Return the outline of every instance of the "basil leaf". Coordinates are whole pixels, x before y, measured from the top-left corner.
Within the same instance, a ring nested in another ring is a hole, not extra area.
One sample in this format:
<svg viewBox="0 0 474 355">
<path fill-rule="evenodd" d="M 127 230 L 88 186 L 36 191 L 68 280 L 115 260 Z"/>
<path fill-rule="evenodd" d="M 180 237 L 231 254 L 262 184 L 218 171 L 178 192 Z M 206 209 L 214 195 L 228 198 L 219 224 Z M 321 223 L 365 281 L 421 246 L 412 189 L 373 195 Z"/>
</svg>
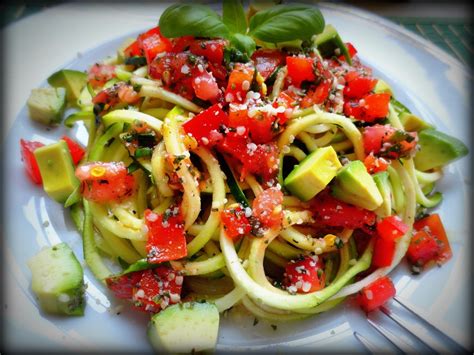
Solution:
<svg viewBox="0 0 474 355">
<path fill-rule="evenodd" d="M 278 5 L 266 10 L 258 12 L 251 18 L 249 28 L 249 35 L 265 42 L 270 42 L 274 43 L 288 41 L 296 39 L 306 40 L 311 38 L 315 34 L 321 33 L 324 29 L 325 23 L 324 19 L 320 11 L 316 8 L 312 6 L 296 4 Z"/>
<path fill-rule="evenodd" d="M 256 49 L 256 44 L 254 40 L 250 37 L 246 35 L 237 33 L 233 35 L 232 36 L 230 40 L 231 44 L 237 49 L 243 53 L 245 53 L 250 57 L 252 54 Z"/>
<path fill-rule="evenodd" d="M 247 22 L 243 6 L 241 0 L 223 0 L 223 21 L 230 31 L 234 33 L 240 33 L 245 34 L 247 30 Z"/>
<path fill-rule="evenodd" d="M 175 4 L 167 8 L 160 17 L 159 24 L 161 34 L 169 38 L 174 38 L 187 35 L 192 35 L 195 37 L 228 38 L 230 34 L 228 27 L 222 21 L 218 14 L 210 8 L 206 6 L 198 4 Z"/>
</svg>

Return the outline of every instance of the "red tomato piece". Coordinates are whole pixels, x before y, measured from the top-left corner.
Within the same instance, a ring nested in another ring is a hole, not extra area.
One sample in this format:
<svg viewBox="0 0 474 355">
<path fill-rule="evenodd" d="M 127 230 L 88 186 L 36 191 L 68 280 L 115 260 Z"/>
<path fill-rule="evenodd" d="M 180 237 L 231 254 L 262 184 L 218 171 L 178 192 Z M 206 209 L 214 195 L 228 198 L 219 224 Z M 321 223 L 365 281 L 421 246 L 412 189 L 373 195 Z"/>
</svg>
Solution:
<svg viewBox="0 0 474 355">
<path fill-rule="evenodd" d="M 325 280 L 326 278 L 324 270 L 324 264 L 322 258 L 315 255 L 306 255 L 300 259 L 292 260 L 286 265 L 283 283 L 287 290 L 292 293 L 309 293 L 317 291 L 325 287 Z"/>
<path fill-rule="evenodd" d="M 36 159 L 34 155 L 34 151 L 39 148 L 45 145 L 39 142 L 33 141 L 27 141 L 20 138 L 21 156 L 21 160 L 23 161 L 26 172 L 28 176 L 32 182 L 38 185 L 42 185 L 42 179 L 38 165 Z"/>
<path fill-rule="evenodd" d="M 331 82 L 326 80 L 317 86 L 314 90 L 310 89 L 307 94 L 300 103 L 300 107 L 303 108 L 309 107 L 315 104 L 319 105 L 320 104 L 324 103 L 329 96 L 330 91 L 331 87 Z"/>
<path fill-rule="evenodd" d="M 389 125 L 382 125 L 376 124 L 376 125 L 365 127 L 363 133 L 364 151 L 368 154 L 372 153 L 376 156 L 379 156 L 391 159 L 395 159 L 411 155 L 415 150 L 417 143 L 417 132 L 407 132 L 395 129 L 395 128 Z"/>
<path fill-rule="evenodd" d="M 211 62 L 208 63 L 208 67 L 207 69 L 211 72 L 218 82 L 218 83 L 220 87 L 225 87 L 226 85 L 225 81 L 227 77 L 228 72 L 224 65 Z"/>
<path fill-rule="evenodd" d="M 142 50 L 146 58 L 148 64 L 150 64 L 159 53 L 171 51 L 172 47 L 171 41 L 165 37 L 161 35 L 159 27 L 155 27 L 140 35 L 138 37 L 137 41 L 139 46 Z"/>
<path fill-rule="evenodd" d="M 221 140 L 224 137 L 218 132 L 222 126 L 228 125 L 229 117 L 222 109 L 221 104 L 214 104 L 214 105 L 203 111 L 183 124 L 183 128 L 186 133 L 193 136 L 200 144 L 207 145 L 214 145 L 219 142 L 212 139 L 211 132 L 219 133 Z"/>
<path fill-rule="evenodd" d="M 113 276 L 105 279 L 108 288 L 112 291 L 117 298 L 131 300 L 133 296 L 133 291 L 137 286 L 142 276 L 143 271 L 139 271 L 133 272 L 123 275 L 119 276 Z"/>
<path fill-rule="evenodd" d="M 223 59 L 224 55 L 224 48 L 227 44 L 227 41 L 220 39 L 215 39 L 213 40 L 197 40 L 191 43 L 189 49 L 193 54 L 205 57 L 209 61 L 218 64 L 222 64 Z"/>
<path fill-rule="evenodd" d="M 282 51 L 278 50 L 270 49 L 258 49 L 253 53 L 251 58 L 255 63 L 257 70 L 263 78 L 265 80 L 273 73 L 278 66 L 282 65 L 285 61 L 285 55 Z"/>
<path fill-rule="evenodd" d="M 452 252 L 448 238 L 439 214 L 435 213 L 428 216 L 415 222 L 414 225 L 414 229 L 418 231 L 423 230 L 431 234 L 435 238 L 438 245 L 438 256 L 436 259 L 437 263 L 442 264 L 449 260 L 452 256 Z"/>
<path fill-rule="evenodd" d="M 224 139 L 219 145 L 219 149 L 224 152 L 229 154 L 243 164 L 240 177 L 241 181 L 249 174 L 254 174 L 260 176 L 264 181 L 268 181 L 275 176 L 278 170 L 278 163 L 279 151 L 277 145 L 273 142 L 266 144 L 256 144 L 248 139 L 234 132 L 229 132 Z"/>
<path fill-rule="evenodd" d="M 132 43 L 124 50 L 124 54 L 126 57 L 141 56 L 143 54 L 141 49 L 137 40 Z"/>
<path fill-rule="evenodd" d="M 401 218 L 395 215 L 391 215 L 378 222 L 377 221 L 376 229 L 380 237 L 387 239 L 396 240 L 406 234 L 409 230 L 409 226 L 404 223 Z"/>
<path fill-rule="evenodd" d="M 346 85 L 343 91 L 345 97 L 352 99 L 359 99 L 361 98 L 373 90 L 377 82 L 377 80 L 373 78 L 368 77 L 364 77 L 359 75 L 351 80 L 348 80 L 349 75 L 346 75 Z"/>
<path fill-rule="evenodd" d="M 277 187 L 272 187 L 261 192 L 254 200 L 252 206 L 253 211 L 253 215 L 264 227 L 269 228 L 275 227 L 281 225 L 283 218 L 283 211 L 282 207 L 283 199 L 283 193 Z"/>
<path fill-rule="evenodd" d="M 417 266 L 423 266 L 429 262 L 437 259 L 439 249 L 437 241 L 433 235 L 423 230 L 420 230 L 415 233 L 412 238 L 407 252 L 407 257 L 410 263 Z"/>
<path fill-rule="evenodd" d="M 295 86 L 299 87 L 303 81 L 314 81 L 316 78 L 313 65 L 314 62 L 312 58 L 307 57 L 293 56 L 286 57 L 286 61 L 288 76 L 291 80 L 291 84 Z"/>
<path fill-rule="evenodd" d="M 196 97 L 197 97 L 203 100 L 208 100 L 212 102 L 216 102 L 221 96 L 221 91 L 220 91 L 216 81 L 212 74 L 204 70 L 203 72 L 196 75 L 192 81 L 192 86 L 194 90 Z"/>
<path fill-rule="evenodd" d="M 381 158 L 375 157 L 373 153 L 369 153 L 364 160 L 364 164 L 369 174 L 374 174 L 379 172 L 386 171 L 389 165 L 389 162 L 383 158 Z"/>
<path fill-rule="evenodd" d="M 81 191 L 85 198 L 99 203 L 103 203 L 122 200 L 132 195 L 135 189 L 135 181 L 133 175 L 129 175 L 126 167 L 123 162 L 90 162 L 76 168 L 75 176 L 82 182 Z"/>
<path fill-rule="evenodd" d="M 135 307 L 142 311 L 156 313 L 164 309 L 169 305 L 178 303 L 181 299 L 183 276 L 178 274 L 177 272 L 168 267 L 160 266 L 153 269 L 144 270 L 141 278 L 137 286 L 133 291 L 132 301 L 134 301 Z"/>
<path fill-rule="evenodd" d="M 295 107 L 295 102 L 296 100 L 285 92 L 281 92 L 273 104 L 273 107 L 277 108 L 281 106 L 285 107 L 286 108 L 285 112 L 279 113 L 277 113 L 278 121 L 280 125 L 284 125 L 287 121 L 293 111 L 294 105 Z"/>
<path fill-rule="evenodd" d="M 191 44 L 194 40 L 194 36 L 181 36 L 183 37 L 174 38 L 172 41 L 172 47 L 171 52 L 176 53 L 184 52 L 184 51 L 188 49 Z"/>
<path fill-rule="evenodd" d="M 252 228 L 248 219 L 245 214 L 244 210 L 240 207 L 230 209 L 226 209 L 221 212 L 221 220 L 227 237 L 235 241 L 241 237 L 251 232 Z"/>
<path fill-rule="evenodd" d="M 101 87 L 108 81 L 115 77 L 116 77 L 115 70 L 115 65 L 98 64 L 94 64 L 89 70 L 88 75 L 88 80 L 94 89 L 95 88 Z"/>
<path fill-rule="evenodd" d="M 146 246 L 148 263 L 159 263 L 172 260 L 176 260 L 185 257 L 187 254 L 186 241 L 184 227 L 184 221 L 180 207 L 171 207 L 163 213 L 159 215 L 148 209 L 144 212 L 145 221 L 148 231 L 148 240 Z"/>
<path fill-rule="evenodd" d="M 357 298 L 358 303 L 367 313 L 378 308 L 387 302 L 389 299 L 394 297 L 396 293 L 396 290 L 391 279 L 387 276 L 383 276 L 367 286 L 362 289 Z"/>
<path fill-rule="evenodd" d="M 360 228 L 366 225 L 374 225 L 376 216 L 374 212 L 351 205 L 337 199 L 327 193 L 320 193 L 312 200 L 312 207 L 317 221 L 326 226 L 341 227 L 353 229 Z"/>
<path fill-rule="evenodd" d="M 65 135 L 60 138 L 63 140 L 67 143 L 74 165 L 77 165 L 81 160 L 85 154 L 85 149 L 78 143 L 72 139 Z"/>
<path fill-rule="evenodd" d="M 372 265 L 378 268 L 383 267 L 390 266 L 392 262 L 395 252 L 396 242 L 392 239 L 388 239 L 377 236 L 375 240 L 373 256 L 372 261 Z"/>
<path fill-rule="evenodd" d="M 346 42 L 345 44 L 348 50 L 349 54 L 349 55 L 352 59 L 357 53 L 357 51 L 355 47 L 350 42 Z M 345 59 L 344 55 L 342 55 L 338 57 L 339 60 L 344 61 L 345 61 Z"/>
<path fill-rule="evenodd" d="M 239 63 L 236 63 L 235 67 L 231 73 L 229 77 L 227 88 L 225 92 L 225 102 L 235 102 L 240 103 L 244 102 L 246 98 L 246 94 L 249 90 L 253 80 L 254 72 L 255 72 L 253 67 Z"/>
<path fill-rule="evenodd" d="M 365 114 L 364 121 L 368 122 L 372 122 L 376 119 L 386 117 L 389 111 L 390 95 L 389 93 L 378 93 L 376 94 L 370 94 L 364 97 L 364 102 L 365 100 L 364 106 Z"/>
</svg>

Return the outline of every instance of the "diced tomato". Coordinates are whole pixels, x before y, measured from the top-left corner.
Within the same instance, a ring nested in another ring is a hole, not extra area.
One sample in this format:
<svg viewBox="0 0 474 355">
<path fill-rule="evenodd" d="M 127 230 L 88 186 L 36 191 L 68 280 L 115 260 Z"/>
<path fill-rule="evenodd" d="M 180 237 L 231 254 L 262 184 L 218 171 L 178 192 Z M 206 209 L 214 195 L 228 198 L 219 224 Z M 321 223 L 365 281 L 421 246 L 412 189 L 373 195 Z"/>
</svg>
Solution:
<svg viewBox="0 0 474 355">
<path fill-rule="evenodd" d="M 226 85 L 225 81 L 227 77 L 228 72 L 224 65 L 211 62 L 208 63 L 208 68 L 207 68 L 213 75 L 216 79 L 220 87 L 225 87 Z"/>
<path fill-rule="evenodd" d="M 372 262 L 372 265 L 378 268 L 383 267 L 390 266 L 392 262 L 395 252 L 396 243 L 393 239 L 389 239 L 383 238 L 379 236 L 376 236 L 374 247 Z"/>
<path fill-rule="evenodd" d="M 285 55 L 282 51 L 278 50 L 270 49 L 258 49 L 253 53 L 251 58 L 255 63 L 257 70 L 263 78 L 265 80 L 273 73 L 278 66 L 282 65 L 285 61 Z"/>
<path fill-rule="evenodd" d="M 438 246 L 438 254 L 436 260 L 437 264 L 443 264 L 449 260 L 452 256 L 452 252 L 448 238 L 439 214 L 432 214 L 419 220 L 414 223 L 414 229 L 417 231 L 424 231 L 432 235 L 435 239 Z"/>
<path fill-rule="evenodd" d="M 36 159 L 34 155 L 34 151 L 39 148 L 45 145 L 39 142 L 33 141 L 27 141 L 22 139 L 20 140 L 21 152 L 21 160 L 23 161 L 26 172 L 31 181 L 38 185 L 42 185 L 42 179 L 38 165 Z"/>
<path fill-rule="evenodd" d="M 127 57 L 142 56 L 142 51 L 137 40 L 136 40 L 128 46 L 124 51 L 124 55 Z"/>
<path fill-rule="evenodd" d="M 316 78 L 313 66 L 313 58 L 306 57 L 292 56 L 286 57 L 286 61 L 288 76 L 291 80 L 291 84 L 295 86 L 299 87 L 303 81 L 314 81 Z"/>
<path fill-rule="evenodd" d="M 364 164 L 367 170 L 370 174 L 374 174 L 379 172 L 386 171 L 389 165 L 389 162 L 383 158 L 381 158 L 375 157 L 373 153 L 369 153 L 364 160 Z"/>
<path fill-rule="evenodd" d="M 82 184 L 81 189 L 82 193 L 85 198 L 99 203 L 103 203 L 121 200 L 132 195 L 135 189 L 135 181 L 133 175 L 129 175 L 126 167 L 123 162 L 91 162 L 77 167 L 75 174 Z"/>
<path fill-rule="evenodd" d="M 326 278 L 324 270 L 324 264 L 322 258 L 315 255 L 307 255 L 297 260 L 292 260 L 285 266 L 285 272 L 284 285 L 288 291 L 299 293 L 309 293 L 317 291 L 325 287 L 325 280 Z"/>
<path fill-rule="evenodd" d="M 204 111 L 203 111 L 186 122 L 182 126 L 185 132 L 193 136 L 200 144 L 213 146 L 219 142 L 213 139 L 216 135 L 212 136 L 212 132 L 219 133 L 220 139 L 223 139 L 223 135 L 218 132 L 221 126 L 227 125 L 229 119 L 227 114 L 222 109 L 221 104 L 215 104 Z"/>
<path fill-rule="evenodd" d="M 197 97 L 203 100 L 208 100 L 212 102 L 216 102 L 221 95 L 221 91 L 220 91 L 216 81 L 212 74 L 204 70 L 203 72 L 196 75 L 192 81 L 192 86 L 194 90 L 196 97 Z"/>
<path fill-rule="evenodd" d="M 78 143 L 72 139 L 65 135 L 60 138 L 63 140 L 67 143 L 74 165 L 77 165 L 81 160 L 85 154 L 85 149 Z"/>
<path fill-rule="evenodd" d="M 311 205 L 315 214 L 315 216 L 318 222 L 326 226 L 341 227 L 353 229 L 360 228 L 365 225 L 374 225 L 376 217 L 374 212 L 348 204 L 335 198 L 326 192 L 321 192 L 312 201 Z"/>
<path fill-rule="evenodd" d="M 438 243 L 433 235 L 423 230 L 420 230 L 415 233 L 412 238 L 407 252 L 407 257 L 409 262 L 417 266 L 422 266 L 433 260 L 435 260 L 438 256 Z"/>
<path fill-rule="evenodd" d="M 88 76 L 88 80 L 92 87 L 95 88 L 101 87 L 108 81 L 115 77 L 116 77 L 115 70 L 115 65 L 99 64 L 95 64 L 89 69 Z"/>
<path fill-rule="evenodd" d="M 356 48 L 352 45 L 353 44 L 349 42 L 345 43 L 345 44 L 348 50 L 349 54 L 349 55 L 352 59 L 357 53 L 357 52 Z M 337 58 L 340 59 L 338 60 L 345 61 L 345 59 L 344 55 L 342 55 Z"/>
<path fill-rule="evenodd" d="M 386 303 L 389 299 L 394 297 L 396 293 L 396 290 L 391 279 L 387 276 L 383 276 L 367 286 L 362 289 L 357 298 L 358 304 L 367 312 L 373 311 L 381 306 Z"/>
<path fill-rule="evenodd" d="M 159 215 L 148 209 L 144 211 L 145 223 L 148 229 L 148 238 L 146 246 L 148 263 L 159 263 L 172 260 L 176 260 L 185 257 L 187 254 L 186 241 L 184 227 L 184 221 L 180 207 L 171 207 L 163 213 Z"/>
<path fill-rule="evenodd" d="M 155 27 L 142 34 L 138 36 L 137 43 L 138 41 L 138 46 L 142 49 L 145 56 L 148 64 L 150 64 L 159 53 L 171 51 L 172 47 L 171 41 L 165 37 L 161 35 L 159 27 Z"/>
<path fill-rule="evenodd" d="M 417 132 L 406 132 L 402 130 L 398 130 L 389 125 L 381 125 L 377 124 L 375 125 L 364 128 L 363 135 L 364 149 L 367 154 L 373 153 L 375 156 L 379 156 L 391 159 L 399 159 L 397 158 L 408 156 L 414 152 L 417 142 Z"/>
<path fill-rule="evenodd" d="M 229 132 L 224 139 L 219 145 L 219 149 L 224 152 L 229 154 L 236 159 L 243 165 L 240 178 L 242 180 L 249 174 L 254 174 L 260 176 L 264 181 L 268 181 L 275 176 L 278 170 L 278 163 L 279 151 L 277 145 L 273 142 L 266 144 L 256 144 L 244 137 L 234 132 Z"/>
<path fill-rule="evenodd" d="M 352 99 L 359 99 L 363 97 L 371 91 L 373 90 L 377 82 L 377 80 L 373 78 L 369 77 L 365 77 L 360 75 L 356 72 L 350 72 L 353 73 L 357 73 L 357 77 L 353 77 L 353 75 L 345 75 L 346 85 L 343 91 L 345 97 Z"/>
<path fill-rule="evenodd" d="M 375 94 L 370 94 L 364 97 L 365 105 L 364 103 L 365 114 L 364 121 L 371 122 L 378 118 L 382 118 L 387 116 L 389 111 L 390 95 L 389 93 L 379 93 Z"/>
<path fill-rule="evenodd" d="M 363 105 L 360 104 L 360 100 L 346 100 L 344 103 L 343 108 L 344 114 L 348 117 L 352 117 L 356 119 L 363 120 L 365 116 L 365 111 Z"/>
<path fill-rule="evenodd" d="M 171 52 L 176 53 L 184 52 L 184 51 L 188 49 L 191 44 L 194 40 L 194 36 L 181 36 L 183 37 L 174 38 L 172 41 L 172 47 Z"/>
<path fill-rule="evenodd" d="M 229 77 L 227 88 L 225 92 L 225 100 L 228 102 L 235 102 L 240 103 L 244 102 L 246 98 L 246 94 L 249 90 L 253 80 L 254 72 L 254 68 L 250 66 L 239 63 L 236 63 L 235 67 L 231 73 Z"/>
<path fill-rule="evenodd" d="M 401 218 L 395 215 L 387 216 L 376 224 L 376 229 L 379 236 L 383 238 L 388 239 L 396 240 L 406 234 L 409 230 L 409 226 L 404 223 Z"/>
<path fill-rule="evenodd" d="M 156 268 L 144 270 L 141 278 L 137 286 L 133 291 L 132 301 L 134 301 L 135 307 L 142 311 L 156 313 L 165 308 L 169 305 L 178 303 L 181 299 L 181 293 L 182 289 L 183 277 L 169 267 L 161 266 Z"/>
<path fill-rule="evenodd" d="M 286 108 L 285 112 L 277 113 L 278 121 L 280 125 L 284 125 L 288 120 L 292 112 L 294 107 L 295 99 L 284 91 L 279 94 L 279 95 L 273 104 L 273 107 L 277 108 L 282 106 Z"/>
<path fill-rule="evenodd" d="M 133 272 L 123 275 L 119 276 L 113 276 L 105 279 L 108 288 L 112 291 L 117 298 L 131 300 L 133 296 L 133 289 L 136 288 L 142 276 L 143 271 L 139 271 Z"/>
<path fill-rule="evenodd" d="M 240 206 L 235 208 L 225 210 L 221 212 L 221 220 L 227 237 L 235 241 L 241 237 L 251 232 L 252 228 L 248 219 L 245 215 L 244 211 Z"/>
<path fill-rule="evenodd" d="M 197 40 L 191 43 L 190 48 L 191 53 L 201 56 L 205 57 L 209 61 L 217 64 L 221 64 L 223 60 L 224 54 L 224 48 L 228 42 L 222 39 L 215 39 L 213 40 Z"/>
<path fill-rule="evenodd" d="M 315 104 L 319 105 L 320 104 L 324 103 L 329 96 L 330 91 L 331 87 L 331 82 L 326 80 L 321 83 L 314 89 L 309 90 L 307 94 L 300 103 L 300 107 L 303 108 L 309 107 Z"/>
<path fill-rule="evenodd" d="M 281 225 L 283 217 L 283 211 L 282 207 L 283 199 L 283 193 L 277 187 L 272 187 L 261 192 L 254 200 L 252 206 L 253 212 L 253 216 L 265 227 L 270 228 L 275 227 Z"/>
</svg>

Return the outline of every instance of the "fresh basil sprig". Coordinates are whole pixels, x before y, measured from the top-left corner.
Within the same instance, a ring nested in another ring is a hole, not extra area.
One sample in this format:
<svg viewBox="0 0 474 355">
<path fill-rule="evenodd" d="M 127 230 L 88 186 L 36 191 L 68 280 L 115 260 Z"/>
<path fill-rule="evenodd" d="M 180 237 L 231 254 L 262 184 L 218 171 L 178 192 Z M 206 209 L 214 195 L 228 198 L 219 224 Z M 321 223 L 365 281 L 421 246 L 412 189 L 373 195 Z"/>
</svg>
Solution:
<svg viewBox="0 0 474 355">
<path fill-rule="evenodd" d="M 275 43 L 295 40 L 296 39 L 305 40 L 309 39 L 315 34 L 319 34 L 324 30 L 325 22 L 321 12 L 315 7 L 304 5 L 292 4 L 290 5 L 278 5 L 263 11 L 258 12 L 250 19 L 249 35 L 265 42 Z"/>
<path fill-rule="evenodd" d="M 188 35 L 197 37 L 226 38 L 239 50 L 250 56 L 256 48 L 255 39 L 266 42 L 275 43 L 297 40 L 309 40 L 314 34 L 318 34 L 323 31 L 325 24 L 324 18 L 319 10 L 312 6 L 300 4 L 278 5 L 266 10 L 259 11 L 251 19 L 248 27 L 243 6 L 241 0 L 224 0 L 223 5 L 223 14 L 222 18 L 214 11 L 206 6 L 198 4 L 176 4 L 167 8 L 160 18 L 159 24 L 161 32 L 165 37 L 172 38 Z"/>
</svg>

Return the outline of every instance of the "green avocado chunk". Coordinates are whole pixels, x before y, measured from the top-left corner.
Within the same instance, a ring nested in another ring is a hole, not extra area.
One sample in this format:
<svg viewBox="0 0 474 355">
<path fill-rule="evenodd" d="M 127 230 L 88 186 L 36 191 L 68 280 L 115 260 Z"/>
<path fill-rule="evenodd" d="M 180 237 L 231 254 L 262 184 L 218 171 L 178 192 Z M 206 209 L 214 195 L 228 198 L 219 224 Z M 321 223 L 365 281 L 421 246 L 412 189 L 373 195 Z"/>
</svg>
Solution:
<svg viewBox="0 0 474 355">
<path fill-rule="evenodd" d="M 56 245 L 42 250 L 27 262 L 32 274 L 32 289 L 39 301 L 40 306 L 46 313 L 80 316 L 84 314 L 84 308 L 85 304 L 84 295 L 83 269 L 73 252 L 66 243 L 61 243 Z"/>
<path fill-rule="evenodd" d="M 58 142 L 36 149 L 34 153 L 40 172 L 43 182 L 43 186 L 46 193 L 52 198 L 60 203 L 64 203 L 72 192 L 74 191 L 79 184 L 79 180 L 75 177 L 75 170 L 70 152 L 66 142 L 62 140 Z"/>
<path fill-rule="evenodd" d="M 374 88 L 374 93 L 388 93 L 392 95 L 390 96 L 393 96 L 393 92 L 392 89 L 388 83 L 381 79 L 378 79 L 378 80 Z"/>
<path fill-rule="evenodd" d="M 318 50 L 323 57 L 327 57 L 343 55 L 349 65 L 352 65 L 352 61 L 347 48 L 334 26 L 330 25 L 326 25 L 324 30 L 321 34 L 317 35 L 314 42 Z M 336 52 L 337 48 L 340 52 L 338 55 Z"/>
<path fill-rule="evenodd" d="M 414 158 L 415 165 L 418 170 L 425 171 L 435 168 L 439 168 L 460 158 L 468 154 L 468 148 L 463 142 L 458 139 L 432 128 L 421 130 L 418 134 L 419 139 L 418 144 L 420 149 L 416 154 Z"/>
<path fill-rule="evenodd" d="M 414 114 L 407 112 L 402 112 L 399 116 L 400 122 L 401 122 L 403 126 L 405 131 L 420 131 L 427 128 L 432 128 L 433 126 Z"/>
<path fill-rule="evenodd" d="M 87 83 L 88 78 L 86 73 L 79 71 L 67 69 L 63 69 L 52 74 L 47 80 L 50 85 L 54 87 L 62 87 L 66 88 L 67 94 L 67 99 L 68 103 L 75 106 L 80 95 L 82 90 Z"/>
<path fill-rule="evenodd" d="M 219 323 L 219 313 L 217 307 L 210 303 L 187 302 L 180 304 L 176 304 L 168 307 L 152 317 L 148 327 L 148 338 L 154 349 L 159 352 L 172 353 L 191 353 L 214 349 L 217 342 Z"/>
<path fill-rule="evenodd" d="M 66 89 L 62 87 L 56 88 L 37 88 L 32 90 L 27 102 L 30 118 L 33 120 L 46 125 L 53 125 L 58 124 L 62 121 L 64 110 L 66 106 Z"/>
<path fill-rule="evenodd" d="M 293 169 L 284 181 L 284 187 L 295 196 L 303 201 L 307 201 L 314 197 L 328 185 L 331 180 L 335 177 L 337 172 L 342 166 L 333 147 L 331 146 L 319 148 L 306 157 L 302 162 Z"/>
<path fill-rule="evenodd" d="M 383 198 L 372 177 L 367 171 L 363 163 L 359 160 L 355 160 L 346 165 L 338 172 L 334 183 L 332 187 L 332 194 L 337 198 L 343 201 L 372 211 L 378 208 L 383 202 Z"/>
</svg>

